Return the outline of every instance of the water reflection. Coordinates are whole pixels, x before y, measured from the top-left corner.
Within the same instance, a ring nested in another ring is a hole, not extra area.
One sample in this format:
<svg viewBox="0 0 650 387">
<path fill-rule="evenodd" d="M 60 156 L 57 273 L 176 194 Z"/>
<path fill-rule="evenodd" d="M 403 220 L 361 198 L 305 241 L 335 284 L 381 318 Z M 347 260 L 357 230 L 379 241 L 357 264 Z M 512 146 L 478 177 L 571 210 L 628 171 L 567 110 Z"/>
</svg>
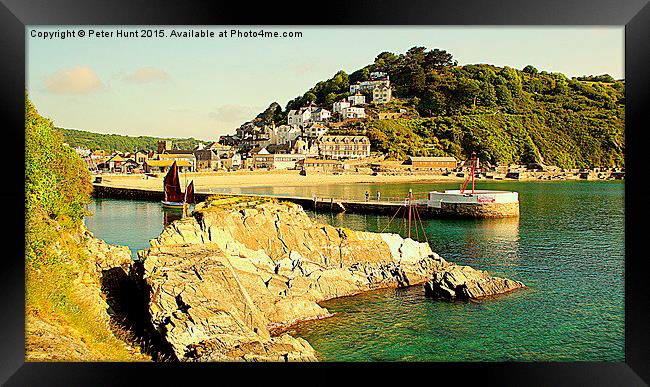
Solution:
<svg viewBox="0 0 650 387">
<path fill-rule="evenodd" d="M 131 250 L 133 259 L 137 257 L 137 251 L 150 248 L 149 240 L 157 237 L 162 232 L 165 216 L 160 202 L 147 201 L 100 199 L 95 199 L 86 207 L 93 215 L 85 217 L 84 221 L 88 229 L 97 237 L 111 244 L 126 245 Z"/>
<path fill-rule="evenodd" d="M 457 254 L 463 256 L 464 263 L 475 267 L 486 266 L 494 268 L 499 268 L 517 265 L 520 259 L 519 254 L 520 249 L 519 218 L 509 218 L 507 219 L 486 219 L 479 221 L 468 221 L 464 222 L 461 243 L 458 243 Z"/>
<path fill-rule="evenodd" d="M 390 289 L 324 302 L 329 311 L 337 314 L 332 318 L 309 322 L 293 327 L 296 335 L 307 339 L 318 352 L 322 360 L 352 361 L 367 360 L 473 361 L 624 361 L 624 184 L 620 182 L 581 182 L 481 183 L 481 188 L 519 191 L 521 203 L 520 219 L 479 220 L 422 219 L 432 249 L 449 261 L 464 264 L 525 283 L 528 289 L 491 300 L 467 303 L 436 302 L 425 298 L 421 287 L 395 290 Z M 164 213 L 158 202 L 103 200 L 93 204 L 96 215 L 86 220 L 92 233 L 112 243 L 127 245 L 133 250 L 149 248 L 148 240 L 158 236 L 164 224 L 179 218 L 179 213 Z M 335 194 L 362 197 L 367 189 L 372 196 L 378 189 L 386 197 L 406 192 L 411 188 L 415 192 L 456 187 L 424 183 L 420 184 L 353 184 L 324 187 L 286 187 L 250 189 L 246 193 L 267 193 L 305 196 Z M 318 221 L 355 230 L 396 232 L 405 237 L 405 230 L 388 216 L 309 212 Z"/>
<path fill-rule="evenodd" d="M 162 210 L 163 216 L 163 223 L 164 227 L 168 226 L 170 224 L 174 221 L 182 219 L 183 215 L 183 211 L 182 209 L 170 208 L 164 208 L 163 206 Z"/>
<path fill-rule="evenodd" d="M 500 271 L 506 267 L 517 265 L 520 260 L 520 218 L 508 218 L 506 219 L 422 219 L 422 225 L 426 234 L 424 236 L 420 228 L 417 233 L 412 229 L 411 238 L 423 242 L 427 241 L 433 250 L 449 260 L 454 260 L 483 269 L 489 267 Z M 329 224 L 336 227 L 344 227 L 360 231 L 385 232 L 396 233 L 406 238 L 408 234 L 406 222 L 400 217 L 381 216 L 364 214 L 320 213 L 308 211 L 309 215 L 318 222 Z"/>
</svg>

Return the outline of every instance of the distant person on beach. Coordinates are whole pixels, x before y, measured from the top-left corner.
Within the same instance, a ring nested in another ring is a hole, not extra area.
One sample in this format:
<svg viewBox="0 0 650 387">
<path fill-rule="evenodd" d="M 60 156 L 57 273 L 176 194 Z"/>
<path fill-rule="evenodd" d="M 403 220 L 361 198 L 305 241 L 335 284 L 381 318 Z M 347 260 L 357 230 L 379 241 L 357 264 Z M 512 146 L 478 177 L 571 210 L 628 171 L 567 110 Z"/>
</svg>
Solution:
<svg viewBox="0 0 650 387">
<path fill-rule="evenodd" d="M 367 190 L 365 193 L 365 201 L 368 202 L 369 198 L 369 193 Z"/>
<path fill-rule="evenodd" d="M 380 197 L 381 197 L 380 191 L 377 191 L 376 198 L 377 201 L 380 201 Z"/>
</svg>

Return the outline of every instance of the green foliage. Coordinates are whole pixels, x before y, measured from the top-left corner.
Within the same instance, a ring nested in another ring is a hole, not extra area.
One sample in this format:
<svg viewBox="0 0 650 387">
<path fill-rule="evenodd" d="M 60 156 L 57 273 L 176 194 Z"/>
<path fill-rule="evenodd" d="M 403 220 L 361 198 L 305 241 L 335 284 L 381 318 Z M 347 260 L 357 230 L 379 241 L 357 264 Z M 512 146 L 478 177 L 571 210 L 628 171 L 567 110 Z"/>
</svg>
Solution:
<svg viewBox="0 0 650 387">
<path fill-rule="evenodd" d="M 616 82 L 614 78 L 608 74 L 603 74 L 601 75 L 593 75 L 578 77 L 577 80 L 582 81 L 600 82 L 607 83 L 612 83 Z"/>
<path fill-rule="evenodd" d="M 286 109 L 295 109 L 311 101 L 322 106 L 330 106 L 335 101 L 345 96 L 350 83 L 367 80 L 372 71 L 386 72 L 390 77 L 394 97 L 401 101 L 408 101 L 408 115 L 411 119 L 369 121 L 364 125 L 372 144 L 372 149 L 388 153 L 392 157 L 403 157 L 407 155 L 452 155 L 464 160 L 473 150 L 490 163 L 518 163 L 539 162 L 563 167 L 624 166 L 624 136 L 625 84 L 608 75 L 586 76 L 570 80 L 563 74 L 540 71 L 530 64 L 519 70 L 506 66 L 502 68 L 485 64 L 457 65 L 451 54 L 439 49 L 428 50 L 424 47 L 413 47 L 403 54 L 383 52 L 376 57 L 374 62 L 352 73 L 349 77 L 343 72 L 337 73 L 332 79 L 319 83 L 302 96 L 289 102 Z M 367 105 L 373 112 L 398 111 L 393 103 L 381 106 Z M 358 127 L 347 129 L 351 134 L 361 132 Z M 347 128 L 338 128 L 337 133 L 344 134 Z"/>
<path fill-rule="evenodd" d="M 349 82 L 350 84 L 354 84 L 358 82 L 362 82 L 368 80 L 370 76 L 370 71 L 368 67 L 365 67 L 352 73 L 349 77 Z"/>
<path fill-rule="evenodd" d="M 269 106 L 265 111 L 259 114 L 254 121 L 258 121 L 262 123 L 262 125 L 267 124 L 282 124 L 286 117 L 283 113 L 281 106 L 276 102 L 272 102 Z"/>
<path fill-rule="evenodd" d="M 389 73 L 395 96 L 410 99 L 421 117 L 408 120 L 392 120 L 372 121 L 367 124 L 373 148 L 395 157 L 425 154 L 432 155 L 445 154 L 464 159 L 475 150 L 484 160 L 494 163 L 517 163 L 540 162 L 566 167 L 623 166 L 625 141 L 624 134 L 625 84 L 607 75 L 587 76 L 571 80 L 562 74 L 541 72 L 530 64 L 520 71 L 506 66 L 502 68 L 484 64 L 456 66 L 451 55 L 439 50 L 428 51 L 422 47 L 415 47 L 400 55 L 383 53 L 368 67 L 370 71 L 380 70 Z M 423 86 L 422 69 L 425 77 Z"/>
<path fill-rule="evenodd" d="M 529 74 L 534 75 L 538 73 L 538 71 L 535 67 L 531 65 L 526 65 L 522 71 Z"/>
<path fill-rule="evenodd" d="M 84 161 L 69 147 L 64 145 L 63 137 L 59 131 L 55 129 L 51 121 L 39 115 L 32 103 L 26 97 L 25 124 L 25 198 L 26 220 L 26 256 L 28 261 L 48 259 L 47 250 L 56 239 L 57 231 L 53 229 L 53 222 L 58 228 L 73 229 L 80 224 L 85 214 L 85 206 L 89 201 L 91 192 L 90 175 Z"/>
<path fill-rule="evenodd" d="M 516 164 L 538 162 L 570 168 L 623 165 L 624 137 L 619 118 L 614 115 L 599 116 L 589 113 L 558 109 L 554 111 L 541 111 L 537 114 L 518 114 L 494 113 L 426 118 L 374 120 L 368 123 L 366 134 L 370 139 L 373 149 L 386 153 L 392 158 L 403 159 L 410 155 L 423 156 L 437 156 L 450 155 L 462 160 L 474 152 L 483 160 L 493 164 Z"/>
<path fill-rule="evenodd" d="M 319 105 L 330 105 L 334 102 L 348 96 L 349 92 L 350 78 L 348 74 L 341 70 L 336 73 L 333 77 L 325 81 L 318 82 L 315 86 L 306 92 L 303 96 L 295 98 L 287 104 L 286 111 L 297 109 L 310 103 L 313 102 Z M 355 75 L 363 77 L 368 75 L 363 75 L 363 70 L 362 73 Z"/>
<path fill-rule="evenodd" d="M 68 218 L 73 222 L 79 222 L 83 219 L 85 205 L 89 199 L 91 189 L 89 172 L 83 160 L 69 147 L 64 145 L 63 137 L 59 131 L 54 128 L 51 121 L 40 116 L 30 101 L 26 99 L 25 147 L 26 155 L 25 173 L 26 187 L 26 210 L 28 214 L 35 212 L 40 209 L 52 219 Z"/>
<path fill-rule="evenodd" d="M 89 202 L 91 192 L 90 175 L 84 162 L 73 149 L 65 145 L 63 135 L 53 125 L 51 121 L 39 115 L 31 101 L 26 96 L 25 111 L 25 201 L 26 219 L 25 252 L 25 300 L 27 326 L 34 319 L 41 319 L 71 332 L 91 350 L 97 358 L 87 360 L 102 360 L 121 361 L 146 358 L 130 352 L 123 341 L 116 337 L 98 307 L 96 300 L 83 292 L 88 290 L 86 281 L 96 281 L 97 290 L 101 286 L 98 279 L 84 277 L 84 285 L 80 286 L 81 273 L 90 273 L 96 270 L 94 257 L 90 257 L 83 239 L 81 226 L 85 212 L 85 205 Z"/>
<path fill-rule="evenodd" d="M 151 150 L 155 151 L 157 148 L 157 142 L 163 140 L 171 140 L 174 146 L 178 149 L 192 149 L 203 141 L 192 138 L 163 138 L 144 136 L 133 137 L 124 135 L 95 133 L 86 131 L 61 128 L 57 128 L 63 135 L 66 143 L 73 147 L 81 146 L 93 150 L 99 149 L 109 151 L 133 152 L 137 150 Z"/>
</svg>

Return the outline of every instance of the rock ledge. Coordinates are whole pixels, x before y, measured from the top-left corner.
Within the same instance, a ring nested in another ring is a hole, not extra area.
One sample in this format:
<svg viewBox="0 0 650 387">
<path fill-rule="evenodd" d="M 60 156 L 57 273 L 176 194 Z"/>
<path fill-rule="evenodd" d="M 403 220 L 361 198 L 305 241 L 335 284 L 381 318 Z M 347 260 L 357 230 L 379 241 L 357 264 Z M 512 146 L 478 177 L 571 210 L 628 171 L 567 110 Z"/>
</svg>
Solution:
<svg viewBox="0 0 650 387">
<path fill-rule="evenodd" d="M 447 262 L 431 250 L 428 244 L 402 238 L 398 235 L 354 231 L 313 222 L 298 205 L 271 201 L 239 200 L 222 205 L 215 201 L 199 204 L 193 216 L 170 224 L 156 240 L 151 240 L 152 248 L 141 255 L 144 277 L 149 290 L 149 310 L 153 324 L 171 346 L 180 361 L 317 361 L 316 352 L 305 340 L 288 335 L 274 336 L 269 331 L 300 321 L 327 317 L 331 314 L 318 301 L 356 294 L 373 289 L 421 284 L 432 279 L 433 294 L 445 294 L 439 289 L 448 288 L 453 297 L 479 297 L 511 290 L 524 285 L 519 282 L 494 278 L 482 272 Z"/>
</svg>

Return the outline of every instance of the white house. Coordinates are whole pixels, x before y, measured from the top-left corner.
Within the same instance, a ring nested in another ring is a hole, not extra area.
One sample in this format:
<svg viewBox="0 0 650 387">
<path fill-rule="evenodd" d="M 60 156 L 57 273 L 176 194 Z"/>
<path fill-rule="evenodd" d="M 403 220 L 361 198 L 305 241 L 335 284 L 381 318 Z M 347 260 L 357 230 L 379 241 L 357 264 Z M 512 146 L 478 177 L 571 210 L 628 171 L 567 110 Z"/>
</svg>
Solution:
<svg viewBox="0 0 650 387">
<path fill-rule="evenodd" d="M 336 113 L 342 114 L 343 109 L 347 108 L 351 106 L 351 102 L 345 101 L 346 100 L 342 100 L 340 101 L 334 102 L 333 107 L 333 112 Z"/>
<path fill-rule="evenodd" d="M 288 116 L 288 125 L 293 125 L 302 126 L 311 120 L 311 111 L 306 108 L 301 108 L 297 110 L 293 110 L 289 111 Z"/>
<path fill-rule="evenodd" d="M 302 107 L 297 110 L 291 110 L 288 114 L 288 125 L 295 125 L 303 127 L 315 122 L 323 122 L 329 120 L 331 117 L 331 112 L 323 108 L 317 107 L 312 104 L 312 105 L 306 107 Z"/>
<path fill-rule="evenodd" d="M 331 117 L 331 112 L 328 110 L 321 108 L 313 108 L 311 112 L 311 118 L 313 122 L 323 122 L 329 120 Z"/>
<path fill-rule="evenodd" d="M 342 115 L 343 119 L 365 118 L 366 116 L 365 109 L 361 107 L 348 107 L 343 110 Z"/>
<path fill-rule="evenodd" d="M 349 103 L 353 106 L 356 105 L 362 105 L 366 103 L 365 101 L 365 97 L 364 95 L 360 93 L 355 93 L 357 94 L 351 95 L 348 98 Z"/>
<path fill-rule="evenodd" d="M 360 83 L 358 82 L 354 84 L 351 84 L 349 87 L 350 94 L 354 94 L 361 91 Z"/>
<path fill-rule="evenodd" d="M 312 138 L 318 138 L 325 134 L 328 130 L 329 128 L 326 126 L 322 124 L 319 123 L 315 123 L 311 125 L 311 126 L 303 128 L 303 134 L 305 137 Z"/>
<path fill-rule="evenodd" d="M 286 144 L 295 140 L 300 136 L 301 132 L 297 125 L 281 125 L 277 127 L 276 126 L 275 131 L 276 140 L 275 144 L 282 145 Z"/>
<path fill-rule="evenodd" d="M 390 86 L 380 85 L 382 86 L 378 86 L 373 89 L 373 102 L 376 103 L 386 103 L 390 101 L 392 96 L 392 92 Z"/>
<path fill-rule="evenodd" d="M 221 164 L 224 169 L 231 170 L 237 170 L 241 168 L 242 161 L 241 156 L 239 153 L 234 153 L 230 155 L 226 154 L 224 154 L 221 158 Z"/>
<path fill-rule="evenodd" d="M 370 80 L 362 82 L 358 82 L 350 86 L 350 94 L 353 95 L 359 92 L 368 92 L 372 91 L 375 87 L 382 86 L 390 87 L 390 82 L 387 76 L 385 79 Z"/>
</svg>

